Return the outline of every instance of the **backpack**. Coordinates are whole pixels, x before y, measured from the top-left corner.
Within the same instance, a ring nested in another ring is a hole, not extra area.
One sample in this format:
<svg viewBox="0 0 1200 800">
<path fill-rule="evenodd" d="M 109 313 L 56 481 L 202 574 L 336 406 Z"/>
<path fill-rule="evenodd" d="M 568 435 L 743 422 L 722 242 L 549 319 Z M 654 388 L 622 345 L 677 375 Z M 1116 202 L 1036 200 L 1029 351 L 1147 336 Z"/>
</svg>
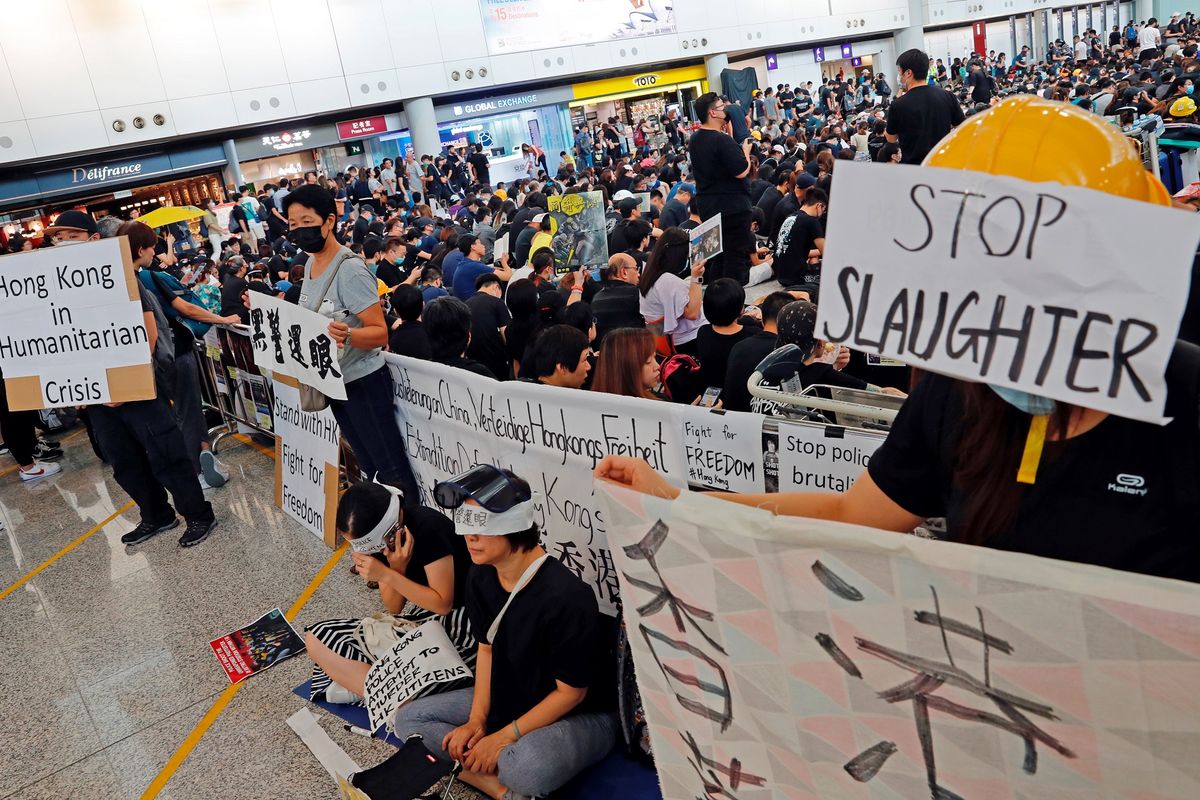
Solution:
<svg viewBox="0 0 1200 800">
<path fill-rule="evenodd" d="M 173 333 L 176 355 L 181 354 L 193 348 L 195 340 L 204 336 L 211 327 L 211 325 L 186 318 L 174 313 L 166 313 L 165 305 L 163 310 L 170 323 L 170 329 Z M 149 274 L 154 285 L 154 292 L 159 300 L 169 303 L 172 298 L 178 297 L 191 304 L 201 308 L 206 308 L 192 290 L 184 288 L 182 291 L 174 289 L 165 282 L 161 274 L 150 270 Z"/>
<path fill-rule="evenodd" d="M 699 362 L 693 356 L 676 353 L 665 360 L 661 366 L 660 376 L 663 393 L 670 401 L 689 405 L 704 391 L 705 387 Z"/>
</svg>

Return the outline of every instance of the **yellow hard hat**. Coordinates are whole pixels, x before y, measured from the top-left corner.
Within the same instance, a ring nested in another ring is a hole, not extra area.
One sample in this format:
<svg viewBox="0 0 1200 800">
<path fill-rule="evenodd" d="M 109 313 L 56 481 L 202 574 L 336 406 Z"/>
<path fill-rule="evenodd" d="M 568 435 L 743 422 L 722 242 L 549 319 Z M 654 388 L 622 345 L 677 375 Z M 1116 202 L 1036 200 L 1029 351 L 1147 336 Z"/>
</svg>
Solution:
<svg viewBox="0 0 1200 800">
<path fill-rule="evenodd" d="M 1126 198 L 1170 206 L 1170 197 L 1163 184 L 1145 169 L 1132 141 L 1115 126 L 1101 121 L 1101 117 L 1074 106 L 1029 95 L 1009 98 L 988 111 L 973 116 L 948 135 L 924 160 L 925 165 L 970 170 L 997 175 L 1006 175 L 1034 182 L 1055 182 L 1070 186 L 1079 186 Z"/>
<path fill-rule="evenodd" d="M 751 136 L 757 141 L 761 141 L 762 137 L 762 133 L 758 130 L 751 131 Z"/>
<path fill-rule="evenodd" d="M 1184 117 L 1189 116 L 1195 113 L 1197 108 L 1195 101 L 1189 97 L 1180 97 L 1172 103 L 1169 110 L 1169 114 L 1174 117 Z"/>
<path fill-rule="evenodd" d="M 377 296 L 382 297 L 389 293 L 389 289 L 387 285 L 384 281 L 377 279 Z"/>
</svg>

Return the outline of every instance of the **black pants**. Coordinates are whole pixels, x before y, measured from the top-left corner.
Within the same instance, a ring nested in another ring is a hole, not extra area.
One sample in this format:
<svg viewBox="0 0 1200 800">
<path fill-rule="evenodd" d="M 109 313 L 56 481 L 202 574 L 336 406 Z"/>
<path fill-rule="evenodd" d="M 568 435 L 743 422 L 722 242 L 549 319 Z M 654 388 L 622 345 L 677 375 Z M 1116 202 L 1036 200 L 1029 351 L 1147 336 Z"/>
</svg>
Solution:
<svg viewBox="0 0 1200 800">
<path fill-rule="evenodd" d="M 172 408 L 164 398 L 130 402 L 114 408 L 99 405 L 90 407 L 89 414 L 97 438 L 114 471 L 114 478 L 138 506 L 142 522 L 160 523 L 174 516 L 167 494 L 174 500 L 175 508 L 187 521 L 211 521 L 214 515 L 211 505 L 205 500 Z"/>
<path fill-rule="evenodd" d="M 407 502 L 420 497 L 418 484 L 407 456 L 403 438 L 395 416 L 394 393 L 390 370 L 384 366 L 369 374 L 345 384 L 347 401 L 331 400 L 330 407 L 367 480 L 374 480 L 403 490 Z"/>
<path fill-rule="evenodd" d="M 752 211 L 748 209 L 744 211 L 730 212 L 721 208 L 726 202 L 725 197 L 713 196 L 706 199 L 701 195 L 696 195 L 697 207 L 702 220 L 707 220 L 719 213 L 723 216 L 721 222 L 723 252 L 710 260 L 705 265 L 704 283 L 709 284 L 722 277 L 732 278 L 744 286 L 748 283 L 751 263 L 750 258 L 755 245 L 754 235 L 751 229 Z"/>
<path fill-rule="evenodd" d="M 0 436 L 19 466 L 28 467 L 34 463 L 34 451 L 37 441 L 35 426 L 39 419 L 37 411 L 11 411 L 8 406 L 7 396 L 2 377 L 0 375 Z"/>
</svg>

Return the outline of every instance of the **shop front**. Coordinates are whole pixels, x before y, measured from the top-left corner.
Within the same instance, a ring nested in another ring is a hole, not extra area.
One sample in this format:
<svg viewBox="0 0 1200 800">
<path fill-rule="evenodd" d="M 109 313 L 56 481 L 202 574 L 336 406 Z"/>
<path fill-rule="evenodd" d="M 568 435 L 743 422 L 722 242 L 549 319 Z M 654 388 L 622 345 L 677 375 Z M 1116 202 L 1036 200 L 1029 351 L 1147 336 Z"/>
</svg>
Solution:
<svg viewBox="0 0 1200 800">
<path fill-rule="evenodd" d="M 315 170 L 322 173 L 321 158 L 323 149 L 341 147 L 336 125 L 330 124 L 298 125 L 283 129 L 268 131 L 256 136 L 236 140 L 235 145 L 244 182 L 257 187 L 269 182 L 278 182 L 281 178 L 300 179 L 306 171 Z"/>
<path fill-rule="evenodd" d="M 201 205 L 209 199 L 224 202 L 223 183 L 220 172 L 226 161 L 221 145 L 201 145 L 176 150 L 152 152 L 67 164 L 0 181 L 0 244 L 6 245 L 16 235 L 38 240 L 44 230 L 61 211 L 72 208 L 86 211 L 98 219 L 113 214 L 129 220 L 163 205 Z"/>
<path fill-rule="evenodd" d="M 689 117 L 693 101 L 708 90 L 705 67 L 701 65 L 671 68 L 575 84 L 572 88 L 573 98 L 569 103 L 572 127 L 598 124 L 615 117 L 629 125 L 645 120 L 656 126 L 671 111 L 676 111 L 679 116 Z"/>
</svg>

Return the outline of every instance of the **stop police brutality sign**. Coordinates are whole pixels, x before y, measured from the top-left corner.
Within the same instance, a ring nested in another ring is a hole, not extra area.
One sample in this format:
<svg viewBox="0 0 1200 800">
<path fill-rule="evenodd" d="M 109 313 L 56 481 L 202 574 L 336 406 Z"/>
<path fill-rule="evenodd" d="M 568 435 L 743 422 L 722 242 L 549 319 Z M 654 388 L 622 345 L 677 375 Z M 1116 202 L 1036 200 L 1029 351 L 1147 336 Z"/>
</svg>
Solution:
<svg viewBox="0 0 1200 800">
<path fill-rule="evenodd" d="M 837 191 L 831 200 L 817 326 L 818 337 L 955 377 L 1009 387 L 1130 418 L 1162 424 L 1166 393 L 1164 376 L 1187 299 L 1192 264 L 1200 234 L 1195 218 L 1184 212 L 1081 188 L 936 167 L 845 163 L 838 167 Z"/>
</svg>

